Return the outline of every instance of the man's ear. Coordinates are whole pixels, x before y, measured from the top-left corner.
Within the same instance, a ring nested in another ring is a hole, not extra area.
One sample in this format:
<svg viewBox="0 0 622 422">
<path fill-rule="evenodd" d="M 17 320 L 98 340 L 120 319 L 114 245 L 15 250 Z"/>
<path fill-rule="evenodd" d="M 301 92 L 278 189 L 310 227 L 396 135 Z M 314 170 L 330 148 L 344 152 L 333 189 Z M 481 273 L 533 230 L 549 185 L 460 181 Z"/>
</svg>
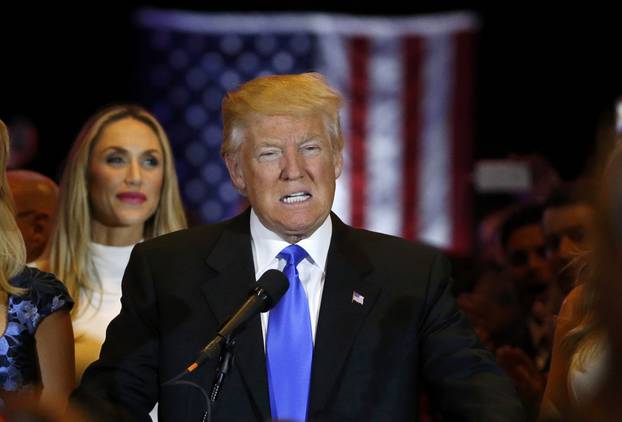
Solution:
<svg viewBox="0 0 622 422">
<path fill-rule="evenodd" d="M 242 169 L 240 165 L 240 153 L 239 148 L 237 152 L 229 153 L 225 154 L 224 159 L 232 182 L 234 186 L 242 195 L 246 195 L 246 185 Z"/>
<path fill-rule="evenodd" d="M 342 151 L 339 151 L 334 153 L 333 160 L 335 172 L 335 179 L 339 178 L 342 172 L 343 166 L 343 156 Z"/>
</svg>

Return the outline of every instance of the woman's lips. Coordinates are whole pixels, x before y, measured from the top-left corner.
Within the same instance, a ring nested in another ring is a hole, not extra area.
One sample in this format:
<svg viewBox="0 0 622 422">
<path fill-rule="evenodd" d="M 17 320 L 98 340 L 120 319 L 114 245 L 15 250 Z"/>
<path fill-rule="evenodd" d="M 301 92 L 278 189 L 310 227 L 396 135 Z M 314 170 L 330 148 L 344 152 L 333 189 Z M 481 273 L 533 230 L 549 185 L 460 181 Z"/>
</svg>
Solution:
<svg viewBox="0 0 622 422">
<path fill-rule="evenodd" d="M 125 193 L 121 193 L 117 194 L 117 198 L 121 201 L 125 203 L 134 204 L 140 204 L 144 203 L 147 199 L 146 195 L 142 193 L 138 192 L 123 192 Z"/>
</svg>

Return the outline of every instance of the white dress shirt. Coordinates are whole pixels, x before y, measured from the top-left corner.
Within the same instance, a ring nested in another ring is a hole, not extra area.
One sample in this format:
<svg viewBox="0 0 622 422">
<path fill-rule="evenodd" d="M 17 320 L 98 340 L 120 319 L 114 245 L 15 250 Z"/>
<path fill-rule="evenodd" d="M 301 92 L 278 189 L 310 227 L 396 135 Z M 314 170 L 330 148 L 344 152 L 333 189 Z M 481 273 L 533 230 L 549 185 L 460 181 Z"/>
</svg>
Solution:
<svg viewBox="0 0 622 422">
<path fill-rule="evenodd" d="M 300 279 L 308 300 L 313 340 L 315 342 L 315 337 L 325 277 L 325 267 L 332 234 L 332 223 L 329 215 L 322 225 L 308 238 L 296 243 L 307 251 L 308 256 L 299 263 L 297 267 Z M 280 251 L 290 244 L 268 229 L 261 223 L 255 212 L 251 208 L 250 227 L 256 281 L 269 269 L 276 269 L 283 271 L 287 261 L 276 257 Z M 262 329 L 265 348 L 269 311 L 261 314 Z"/>
</svg>

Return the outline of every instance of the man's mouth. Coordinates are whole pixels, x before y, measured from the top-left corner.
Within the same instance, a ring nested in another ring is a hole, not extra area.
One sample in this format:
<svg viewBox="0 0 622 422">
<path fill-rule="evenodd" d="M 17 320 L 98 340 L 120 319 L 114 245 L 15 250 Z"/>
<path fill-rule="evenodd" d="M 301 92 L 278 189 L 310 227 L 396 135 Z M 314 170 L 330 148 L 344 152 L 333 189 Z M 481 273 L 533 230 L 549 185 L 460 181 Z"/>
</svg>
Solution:
<svg viewBox="0 0 622 422">
<path fill-rule="evenodd" d="M 311 193 L 305 192 L 297 192 L 291 194 L 285 195 L 279 199 L 282 203 L 289 204 L 300 203 L 306 201 L 312 197 Z"/>
</svg>

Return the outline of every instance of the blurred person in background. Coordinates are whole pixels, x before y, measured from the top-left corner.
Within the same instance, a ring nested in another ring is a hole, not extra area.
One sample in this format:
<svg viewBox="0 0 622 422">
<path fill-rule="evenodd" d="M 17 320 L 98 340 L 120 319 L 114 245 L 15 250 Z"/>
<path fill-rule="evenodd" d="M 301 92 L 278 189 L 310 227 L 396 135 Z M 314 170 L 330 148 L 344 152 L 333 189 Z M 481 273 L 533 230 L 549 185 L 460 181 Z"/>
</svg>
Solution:
<svg viewBox="0 0 622 422">
<path fill-rule="evenodd" d="M 545 386 L 554 329 L 554 317 L 559 310 L 561 295 L 555 282 L 546 253 L 545 235 L 542 226 L 542 207 L 536 202 L 513 204 L 494 213 L 497 223 L 487 237 L 497 242 L 496 260 L 485 260 L 484 270 L 471 293 L 460 295 L 458 302 L 469 317 L 481 339 L 496 356 L 497 362 L 512 379 L 531 420 L 536 418 Z M 482 258 L 490 258 L 489 253 Z"/>
<path fill-rule="evenodd" d="M 546 257 L 545 235 L 541 224 L 542 214 L 542 208 L 536 204 L 528 204 L 516 210 L 503 224 L 501 228 L 501 242 L 504 255 L 505 270 L 508 274 L 516 290 L 521 307 L 528 334 L 525 346 L 521 348 L 536 360 L 538 368 L 544 369 L 547 364 L 552 343 L 553 327 L 553 315 L 557 314 L 561 303 L 559 290 L 554 282 L 550 264 Z"/>
<path fill-rule="evenodd" d="M 51 415 L 64 412 L 69 394 L 74 386 L 73 333 L 69 313 L 73 303 L 62 283 L 52 275 L 26 266 L 26 249 L 20 232 L 13 215 L 13 206 L 5 171 L 9 149 L 8 130 L 0 120 L 0 334 L 0 415 L 10 412 L 16 403 L 25 401 Z"/>
<path fill-rule="evenodd" d="M 622 204 L 620 190 L 622 175 L 622 147 L 618 144 L 610 155 L 601 180 L 596 205 L 590 213 L 593 219 L 590 223 L 593 229 L 589 251 L 577 258 L 575 268 L 579 269 L 577 286 L 567 296 L 562 306 L 556 327 L 551 368 L 540 413 L 541 420 L 582 420 L 586 417 L 602 420 L 617 420 L 620 416 L 620 402 L 612 399 L 610 395 L 620 390 L 619 361 L 612 352 L 620 350 L 620 344 L 610 339 L 620 340 L 619 319 L 611 320 L 618 314 L 622 300 L 619 277 L 620 273 Z M 611 377 L 609 389 L 605 389 L 607 376 Z M 590 406 L 595 398 L 602 400 L 596 406 Z M 613 415 L 617 411 L 617 418 Z"/>
<path fill-rule="evenodd" d="M 42 174 L 27 170 L 9 170 L 7 174 L 8 182 L 15 203 L 16 221 L 26 244 L 27 255 L 26 262 L 33 262 L 43 253 L 49 238 L 52 224 L 52 220 L 58 199 L 58 186 L 53 180 Z"/>
<path fill-rule="evenodd" d="M 620 321 L 622 321 L 622 284 L 619 276 L 622 272 L 622 182 L 622 155 L 618 151 L 613 157 L 610 164 L 610 175 L 605 188 L 607 192 L 598 210 L 599 217 L 596 221 L 596 230 L 599 247 L 599 263 L 602 276 L 596 280 L 596 291 L 598 295 L 599 305 L 597 315 L 606 330 L 605 341 L 609 344 L 608 366 L 601 386 L 597 387 L 592 401 L 581 409 L 581 415 L 586 420 L 599 421 L 622 420 L 622 330 L 620 330 Z"/>
<path fill-rule="evenodd" d="M 460 301 L 476 327 L 487 331 L 486 337 L 491 339 L 496 348 L 506 344 L 523 349 L 530 357 L 535 358 L 539 349 L 546 349 L 546 340 L 542 330 L 543 320 L 542 302 L 548 301 L 550 287 L 553 285 L 551 270 L 545 255 L 545 241 L 543 231 L 540 223 L 542 212 L 538 205 L 513 205 L 494 215 L 503 215 L 502 219 L 496 226 L 496 231 L 491 238 L 498 239 L 499 249 L 499 260 L 483 262 L 481 276 L 470 294 L 462 295 Z M 545 355 L 541 360 L 546 361 Z"/>
<path fill-rule="evenodd" d="M 121 310 L 121 281 L 133 247 L 139 242 L 187 227 L 179 191 L 172 152 L 167 135 L 154 116 L 138 105 L 110 105 L 94 115 L 84 125 L 73 145 L 62 176 L 57 214 L 48 247 L 40 266 L 62 278 L 76 303 L 72 316 L 75 336 L 76 376 L 78 381 L 88 365 L 98 358 L 108 324 Z"/>
<path fill-rule="evenodd" d="M 622 331 L 618 325 L 622 318 L 622 284 L 619 279 L 619 275 L 622 271 L 622 217 L 622 186 L 620 182 L 622 174 L 622 158 L 619 153 L 613 155 L 609 166 L 611 174 L 606 183 L 606 193 L 599 207 L 599 217 L 596 221 L 597 239 L 601 247 L 601 262 L 603 266 L 603 277 L 599 279 L 597 287 L 598 291 L 606 293 L 601 295 L 601 305 L 598 310 L 600 319 L 605 322 L 611 357 L 608 370 L 603 384 L 596 394 L 594 400 L 586 407 L 582 411 L 586 418 L 597 421 L 622 420 Z M 613 145 L 620 145 L 622 141 L 622 98 L 618 98 L 616 105 L 615 117 L 607 121 L 614 124 L 605 125 L 604 135 L 605 145 L 607 140 Z"/>
<path fill-rule="evenodd" d="M 594 209 L 587 197 L 594 188 L 586 181 L 575 181 L 577 182 L 563 184 L 553 190 L 545 202 L 542 223 L 546 240 L 547 259 L 550 263 L 557 283 L 563 298 L 573 289 L 577 275 L 577 267 L 573 264 L 573 260 L 587 249 L 593 229 L 593 217 Z"/>
<path fill-rule="evenodd" d="M 491 211 L 479 222 L 477 233 L 477 254 L 474 258 L 473 270 L 470 275 L 470 279 L 463 283 L 464 287 L 456 293 L 460 307 L 466 313 L 478 336 L 486 345 L 488 349 L 494 353 L 497 347 L 493 339 L 494 333 L 502 332 L 520 313 L 517 296 L 510 279 L 502 270 L 504 260 L 500 237 L 500 227 L 516 208 L 515 204 Z"/>
<path fill-rule="evenodd" d="M 527 204 L 516 209 L 502 224 L 500 234 L 506 272 L 512 281 L 521 307 L 521 314 L 513 328 L 503 333 L 507 339 L 514 339 L 514 342 L 504 341 L 496 351 L 497 363 L 510 375 L 532 420 L 536 418 L 545 386 L 548 369 L 554 329 L 554 318 L 560 308 L 561 294 L 553 278 L 551 268 L 546 256 L 545 237 L 541 222 L 542 218 L 542 206 L 535 204 Z"/>
</svg>

